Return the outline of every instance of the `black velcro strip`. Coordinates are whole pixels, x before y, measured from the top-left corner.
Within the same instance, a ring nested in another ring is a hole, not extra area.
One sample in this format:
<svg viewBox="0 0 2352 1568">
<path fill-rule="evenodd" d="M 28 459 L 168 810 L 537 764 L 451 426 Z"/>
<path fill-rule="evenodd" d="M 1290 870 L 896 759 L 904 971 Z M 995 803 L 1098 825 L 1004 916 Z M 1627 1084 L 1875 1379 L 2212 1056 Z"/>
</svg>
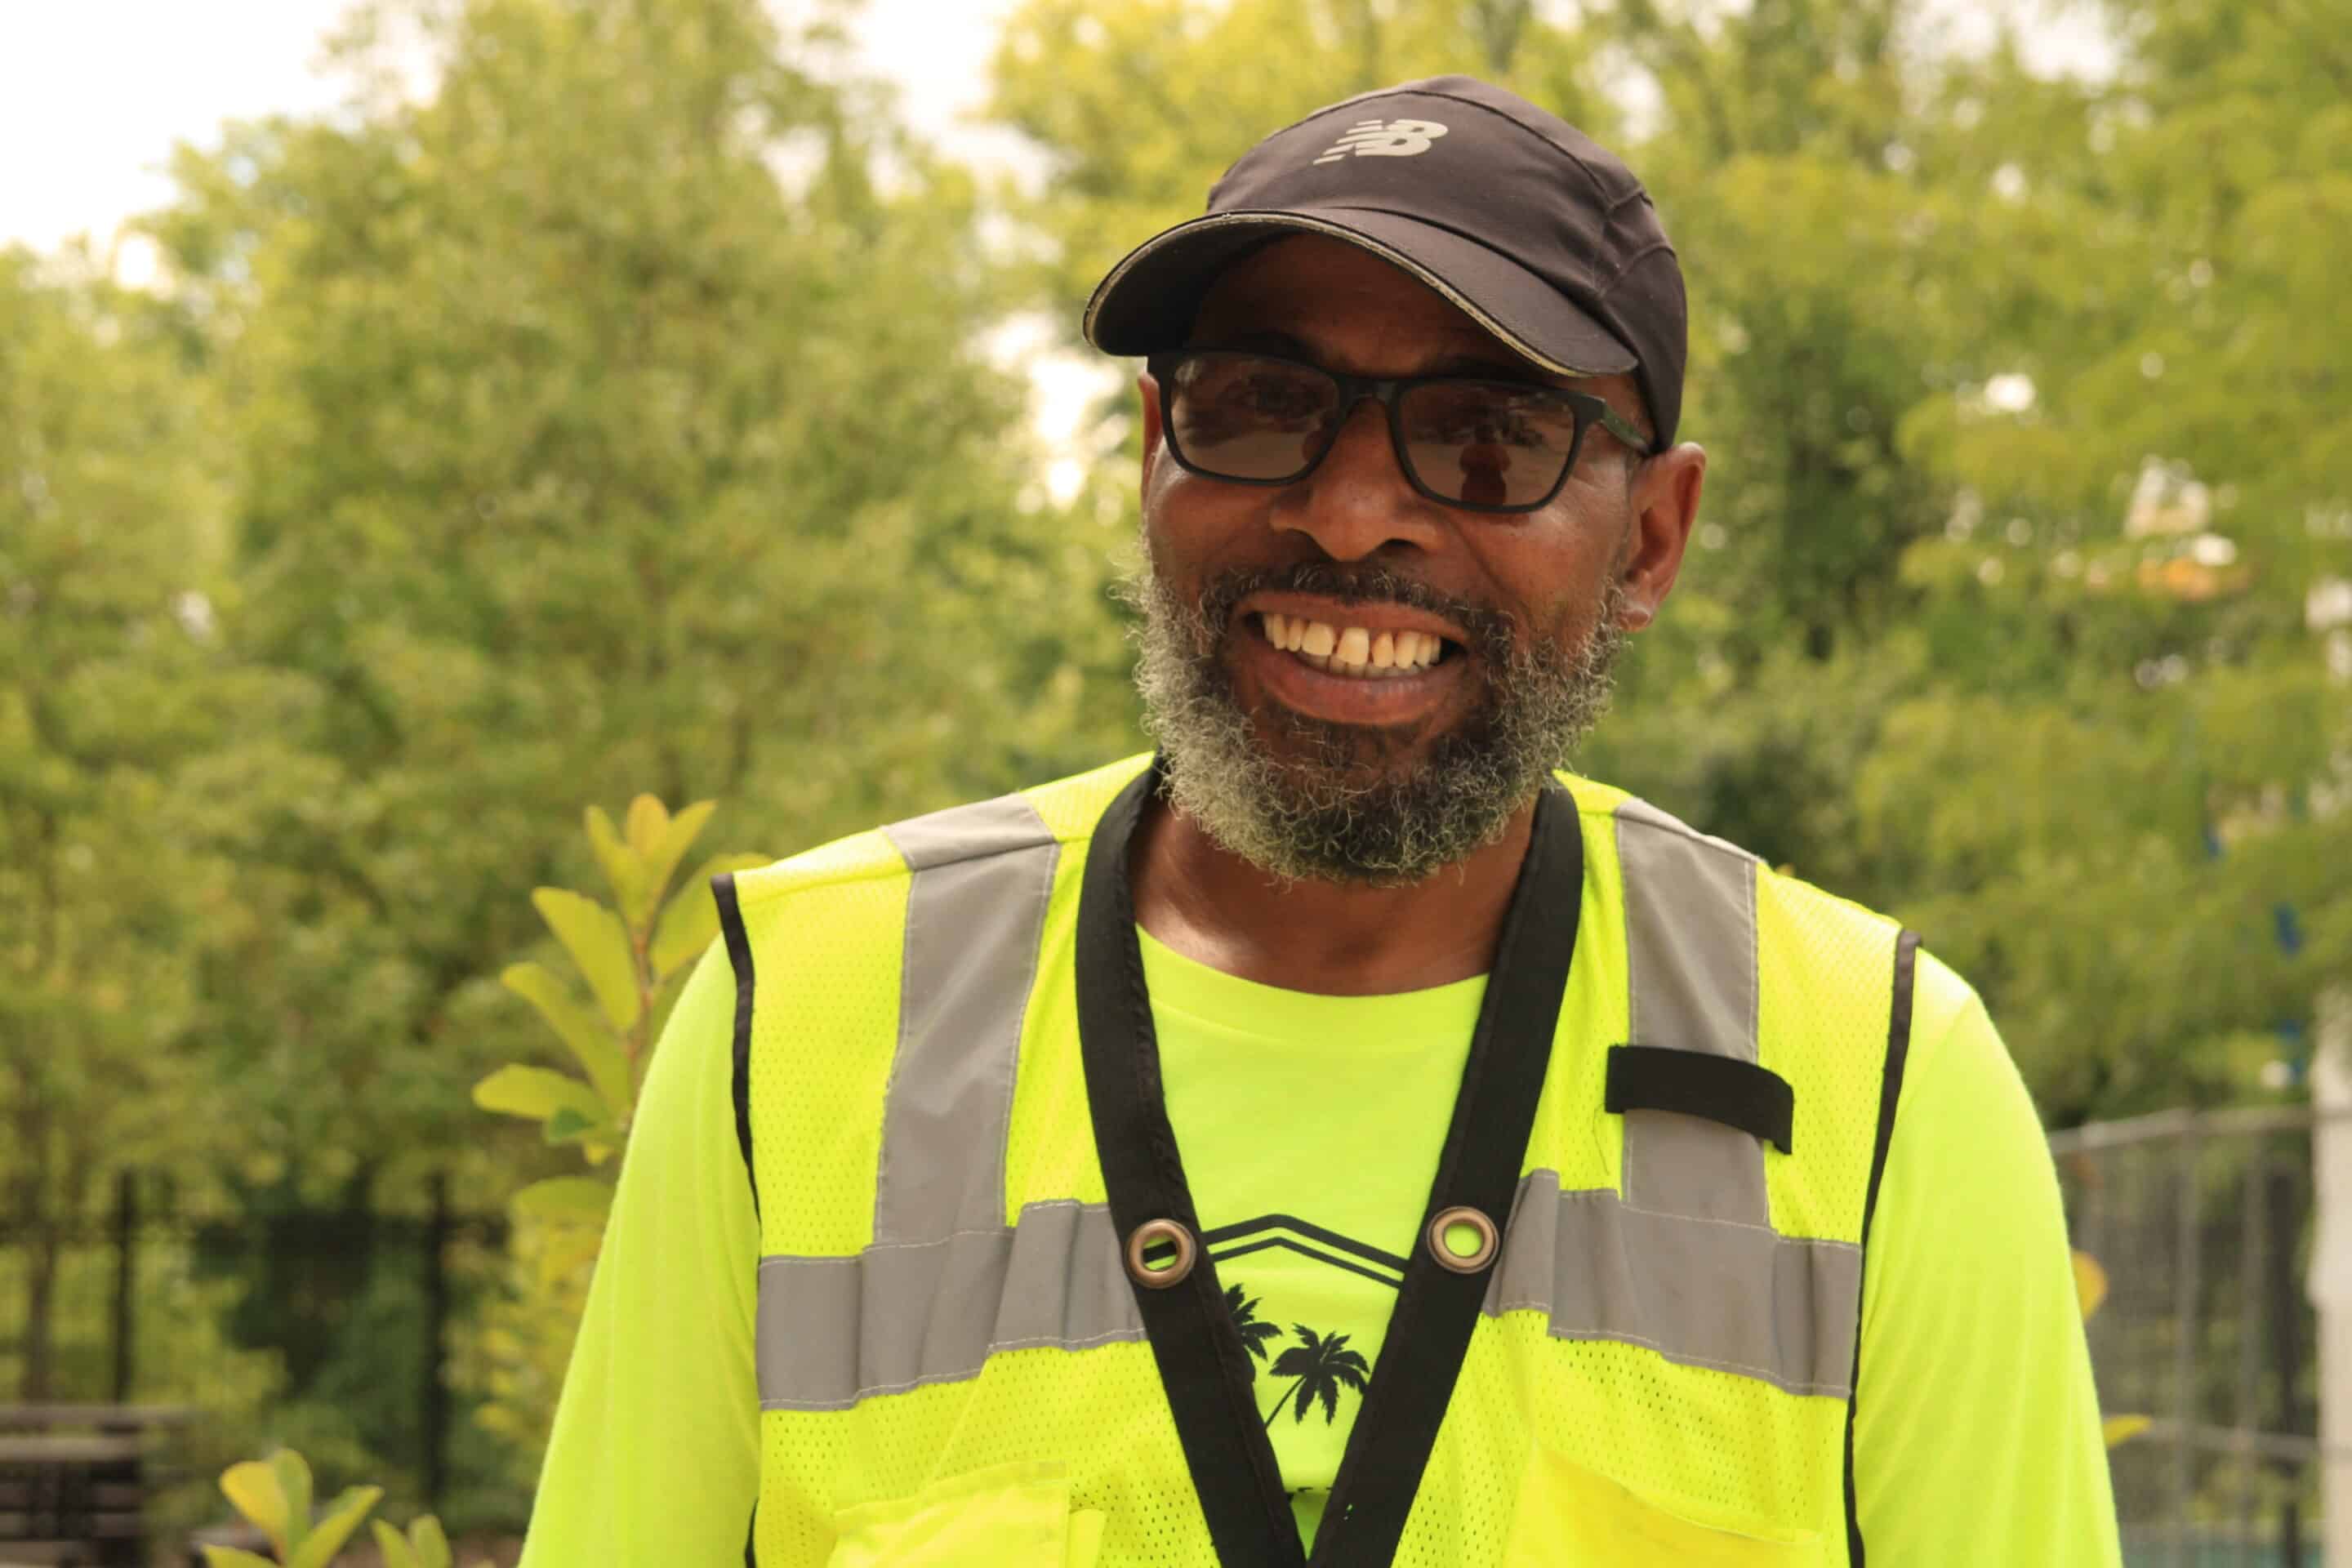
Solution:
<svg viewBox="0 0 2352 1568">
<path fill-rule="evenodd" d="M 1628 1045 L 1609 1051 L 1605 1108 L 1612 1115 L 1633 1110 L 1662 1110 L 1696 1116 L 1742 1131 L 1792 1154 L 1793 1089 L 1787 1081 L 1762 1065 L 1706 1052 Z"/>
</svg>

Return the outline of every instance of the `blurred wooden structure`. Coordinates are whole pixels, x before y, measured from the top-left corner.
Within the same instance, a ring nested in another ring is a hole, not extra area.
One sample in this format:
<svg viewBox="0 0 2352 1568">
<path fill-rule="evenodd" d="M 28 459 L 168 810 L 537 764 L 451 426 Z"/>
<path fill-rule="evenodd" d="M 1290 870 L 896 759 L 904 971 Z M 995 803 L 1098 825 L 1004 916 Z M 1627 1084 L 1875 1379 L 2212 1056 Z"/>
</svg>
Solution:
<svg viewBox="0 0 2352 1568">
<path fill-rule="evenodd" d="M 195 1412 L 177 1407 L 100 1404 L 0 1405 L 0 1564 L 141 1568 L 149 1561 L 143 1507 L 159 1479 L 147 1464 L 150 1434 L 193 1420 Z"/>
</svg>

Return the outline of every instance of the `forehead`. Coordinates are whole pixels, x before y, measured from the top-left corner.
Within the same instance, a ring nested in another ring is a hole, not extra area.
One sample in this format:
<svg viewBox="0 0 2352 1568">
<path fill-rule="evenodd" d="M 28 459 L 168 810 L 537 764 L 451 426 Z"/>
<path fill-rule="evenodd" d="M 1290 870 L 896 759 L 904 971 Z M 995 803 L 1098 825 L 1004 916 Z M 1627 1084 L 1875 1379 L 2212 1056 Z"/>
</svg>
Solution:
<svg viewBox="0 0 2352 1568">
<path fill-rule="evenodd" d="M 1287 237 L 1251 252 L 1224 269 L 1207 290 L 1195 318 L 1192 342 L 1240 343 L 1254 336 L 1287 339 L 1330 366 L 1370 374 L 1410 374 L 1444 363 L 1447 370 L 1489 368 L 1513 376 L 1571 384 L 1543 372 L 1419 279 L 1366 249 L 1317 234 Z"/>
</svg>

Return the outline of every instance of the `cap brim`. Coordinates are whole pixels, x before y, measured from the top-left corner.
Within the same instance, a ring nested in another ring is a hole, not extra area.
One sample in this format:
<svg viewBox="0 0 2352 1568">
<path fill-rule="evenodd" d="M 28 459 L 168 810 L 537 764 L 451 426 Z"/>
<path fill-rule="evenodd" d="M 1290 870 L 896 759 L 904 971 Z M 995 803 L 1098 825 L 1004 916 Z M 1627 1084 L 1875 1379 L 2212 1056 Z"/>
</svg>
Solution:
<svg viewBox="0 0 2352 1568">
<path fill-rule="evenodd" d="M 1555 374 L 1570 376 L 1618 374 L 1636 368 L 1633 353 L 1543 278 L 1478 242 L 1431 224 L 1375 209 L 1334 207 L 1299 211 L 1238 211 L 1208 215 L 1164 231 L 1130 252 L 1098 285 L 1083 316 L 1083 333 L 1097 349 L 1112 354 L 1139 355 L 1181 345 L 1191 331 L 1193 316 L 1213 277 L 1246 252 L 1288 233 L 1312 233 L 1352 243 L 1382 258 L 1434 290 L 1527 360 Z"/>
</svg>

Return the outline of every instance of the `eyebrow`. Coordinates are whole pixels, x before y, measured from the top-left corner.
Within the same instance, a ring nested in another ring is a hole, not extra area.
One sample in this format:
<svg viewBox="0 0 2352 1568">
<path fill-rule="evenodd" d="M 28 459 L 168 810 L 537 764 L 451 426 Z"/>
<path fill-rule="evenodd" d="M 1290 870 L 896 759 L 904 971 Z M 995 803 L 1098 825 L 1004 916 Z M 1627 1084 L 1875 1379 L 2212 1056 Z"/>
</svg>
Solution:
<svg viewBox="0 0 2352 1568">
<path fill-rule="evenodd" d="M 1538 370 L 1516 359 L 1468 352 L 1460 352 L 1441 356 L 1412 374 L 1415 376 L 1466 374 L 1559 390 L 1555 383 L 1544 377 Z M 1324 363 L 1307 343 L 1291 333 L 1271 328 L 1253 330 L 1222 340 L 1226 347 L 1267 349 L 1320 365 Z"/>
</svg>

